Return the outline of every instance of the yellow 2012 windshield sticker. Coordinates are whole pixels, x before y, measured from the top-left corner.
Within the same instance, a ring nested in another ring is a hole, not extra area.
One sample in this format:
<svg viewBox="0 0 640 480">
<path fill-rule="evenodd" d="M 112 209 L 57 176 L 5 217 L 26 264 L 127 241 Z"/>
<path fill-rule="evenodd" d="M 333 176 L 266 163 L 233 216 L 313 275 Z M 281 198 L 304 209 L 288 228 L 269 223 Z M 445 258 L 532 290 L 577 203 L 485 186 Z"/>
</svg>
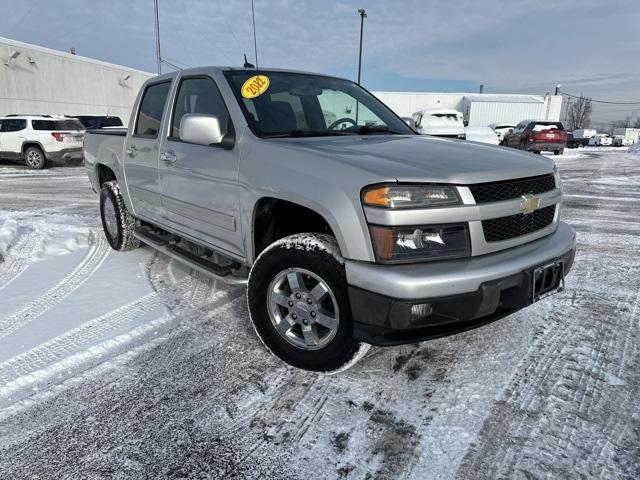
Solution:
<svg viewBox="0 0 640 480">
<path fill-rule="evenodd" d="M 268 89 L 270 82 L 269 78 L 265 75 L 256 75 L 247 79 L 244 83 L 241 88 L 241 93 L 244 98 L 251 99 L 256 97 L 264 93 Z"/>
</svg>

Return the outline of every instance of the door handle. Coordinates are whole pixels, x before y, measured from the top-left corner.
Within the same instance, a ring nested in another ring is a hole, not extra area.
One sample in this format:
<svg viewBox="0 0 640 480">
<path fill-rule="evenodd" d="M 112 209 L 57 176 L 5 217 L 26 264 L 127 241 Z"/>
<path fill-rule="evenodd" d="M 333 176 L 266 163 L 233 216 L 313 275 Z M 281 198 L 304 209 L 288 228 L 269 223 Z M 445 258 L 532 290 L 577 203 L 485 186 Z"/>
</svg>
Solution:
<svg viewBox="0 0 640 480">
<path fill-rule="evenodd" d="M 177 160 L 177 158 L 176 154 L 170 151 L 166 151 L 160 155 L 160 159 L 166 163 L 170 164 L 174 164 Z"/>
<path fill-rule="evenodd" d="M 126 154 L 130 157 L 132 158 L 133 157 L 137 154 L 137 149 L 135 145 L 130 145 L 126 150 Z"/>
</svg>

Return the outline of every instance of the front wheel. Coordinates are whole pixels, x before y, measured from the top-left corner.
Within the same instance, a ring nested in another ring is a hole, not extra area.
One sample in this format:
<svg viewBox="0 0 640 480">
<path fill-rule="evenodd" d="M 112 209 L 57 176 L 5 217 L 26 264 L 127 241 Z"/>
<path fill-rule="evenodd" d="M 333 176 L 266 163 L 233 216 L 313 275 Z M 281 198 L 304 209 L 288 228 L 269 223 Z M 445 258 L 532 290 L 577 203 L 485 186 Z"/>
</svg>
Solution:
<svg viewBox="0 0 640 480">
<path fill-rule="evenodd" d="M 254 264 L 249 275 L 247 294 L 250 316 L 258 336 L 271 352 L 285 362 L 295 367 L 311 371 L 330 372 L 343 370 L 355 364 L 369 349 L 369 345 L 353 341 L 353 323 L 347 290 L 343 261 L 335 239 L 329 235 L 305 233 L 290 236 L 277 241 L 263 251 Z"/>
<path fill-rule="evenodd" d="M 100 209 L 102 224 L 107 241 L 114 250 L 122 251 L 126 251 L 134 249 L 140 246 L 140 242 L 135 238 L 134 233 L 135 229 L 139 226 L 139 221 L 132 216 L 128 211 L 125 205 L 119 189 L 118 184 L 114 181 L 104 182 L 101 190 L 100 199 Z"/>
</svg>

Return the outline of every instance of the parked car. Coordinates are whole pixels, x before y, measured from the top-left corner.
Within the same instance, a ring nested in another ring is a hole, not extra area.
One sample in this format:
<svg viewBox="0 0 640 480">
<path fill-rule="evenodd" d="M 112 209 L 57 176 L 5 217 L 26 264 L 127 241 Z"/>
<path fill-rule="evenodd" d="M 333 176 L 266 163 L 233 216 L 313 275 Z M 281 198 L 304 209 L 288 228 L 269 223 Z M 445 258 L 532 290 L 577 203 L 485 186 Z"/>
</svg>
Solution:
<svg viewBox="0 0 640 480">
<path fill-rule="evenodd" d="M 258 335 L 270 351 L 292 366 L 317 371 L 333 371 L 353 365 L 370 345 L 393 345 L 417 342 L 480 327 L 527 306 L 544 295 L 558 291 L 573 262 L 576 240 L 574 230 L 557 218 L 562 195 L 558 174 L 551 160 L 522 152 L 469 142 L 449 142 L 417 134 L 380 101 L 352 81 L 302 72 L 204 67 L 173 72 L 148 79 L 137 96 L 128 129 L 89 130 L 85 140 L 86 169 L 93 189 L 100 194 L 100 213 L 107 241 L 116 250 L 131 250 L 142 242 L 224 283 L 247 285 L 248 312 Z M 334 111 L 336 120 L 328 124 L 324 110 Z"/>
<path fill-rule="evenodd" d="M 551 151 L 556 155 L 562 154 L 566 145 L 567 136 L 562 123 L 558 122 L 526 120 L 519 123 L 513 130 L 504 136 L 503 144 L 510 147 L 533 152 L 538 154 L 544 151 Z"/>
<path fill-rule="evenodd" d="M 123 122 L 119 117 L 115 116 L 106 116 L 84 115 L 79 115 L 75 116 L 69 115 L 66 117 L 76 119 L 87 129 L 98 129 L 108 127 L 123 127 Z"/>
<path fill-rule="evenodd" d="M 463 121 L 463 117 L 462 113 L 452 109 L 437 109 L 433 110 L 424 110 L 417 112 L 412 115 L 416 129 L 419 133 L 427 135 L 452 138 L 465 138 L 465 127 Z"/>
<path fill-rule="evenodd" d="M 627 147 L 633 145 L 633 140 L 622 135 L 615 135 L 612 139 L 612 146 L 619 147 Z"/>
<path fill-rule="evenodd" d="M 500 144 L 503 142 L 504 136 L 507 133 L 515 127 L 515 125 L 507 123 L 493 123 L 488 126 L 496 133 Z"/>
<path fill-rule="evenodd" d="M 629 140 L 631 140 L 632 144 L 636 143 L 640 141 L 640 128 L 629 128 L 624 127 L 620 128 L 615 128 L 612 132 L 614 136 L 622 136 Z"/>
<path fill-rule="evenodd" d="M 575 129 L 567 138 L 567 148 L 576 148 L 586 146 L 588 145 L 591 138 L 597 134 L 597 131 L 594 129 Z"/>
<path fill-rule="evenodd" d="M 612 138 L 607 134 L 597 134 L 589 139 L 588 145 L 591 146 L 597 146 L 595 147 L 604 146 L 611 146 L 612 144 Z"/>
<path fill-rule="evenodd" d="M 482 143 L 486 143 L 494 145 L 499 145 L 499 138 L 495 131 L 489 127 L 465 127 L 466 140 L 471 141 Z"/>
<path fill-rule="evenodd" d="M 415 129 L 415 123 L 413 118 L 411 117 L 401 117 L 402 120 L 409 126 L 413 129 Z"/>
<path fill-rule="evenodd" d="M 24 160 L 27 166 L 32 169 L 42 169 L 48 164 L 54 163 L 58 164 L 79 163 L 84 159 L 82 149 L 85 127 L 75 119 L 45 115 L 38 116 L 32 115 L 10 115 L 0 118 L 0 157 L 12 160 Z"/>
</svg>

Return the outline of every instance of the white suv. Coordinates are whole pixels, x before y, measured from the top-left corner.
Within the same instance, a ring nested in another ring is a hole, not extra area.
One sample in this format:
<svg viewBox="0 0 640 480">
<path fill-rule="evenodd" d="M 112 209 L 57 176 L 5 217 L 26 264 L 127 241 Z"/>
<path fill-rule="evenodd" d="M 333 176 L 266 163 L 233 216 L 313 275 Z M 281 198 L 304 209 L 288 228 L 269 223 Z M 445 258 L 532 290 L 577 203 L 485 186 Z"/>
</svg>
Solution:
<svg viewBox="0 0 640 480">
<path fill-rule="evenodd" d="M 63 117 L 22 115 L 10 115 L 5 117 L 0 117 L 0 158 L 4 158 L 16 160 L 24 160 L 29 168 L 36 169 L 43 169 L 47 163 L 80 163 L 83 158 L 82 148 L 85 128 L 78 120 Z"/>
</svg>

